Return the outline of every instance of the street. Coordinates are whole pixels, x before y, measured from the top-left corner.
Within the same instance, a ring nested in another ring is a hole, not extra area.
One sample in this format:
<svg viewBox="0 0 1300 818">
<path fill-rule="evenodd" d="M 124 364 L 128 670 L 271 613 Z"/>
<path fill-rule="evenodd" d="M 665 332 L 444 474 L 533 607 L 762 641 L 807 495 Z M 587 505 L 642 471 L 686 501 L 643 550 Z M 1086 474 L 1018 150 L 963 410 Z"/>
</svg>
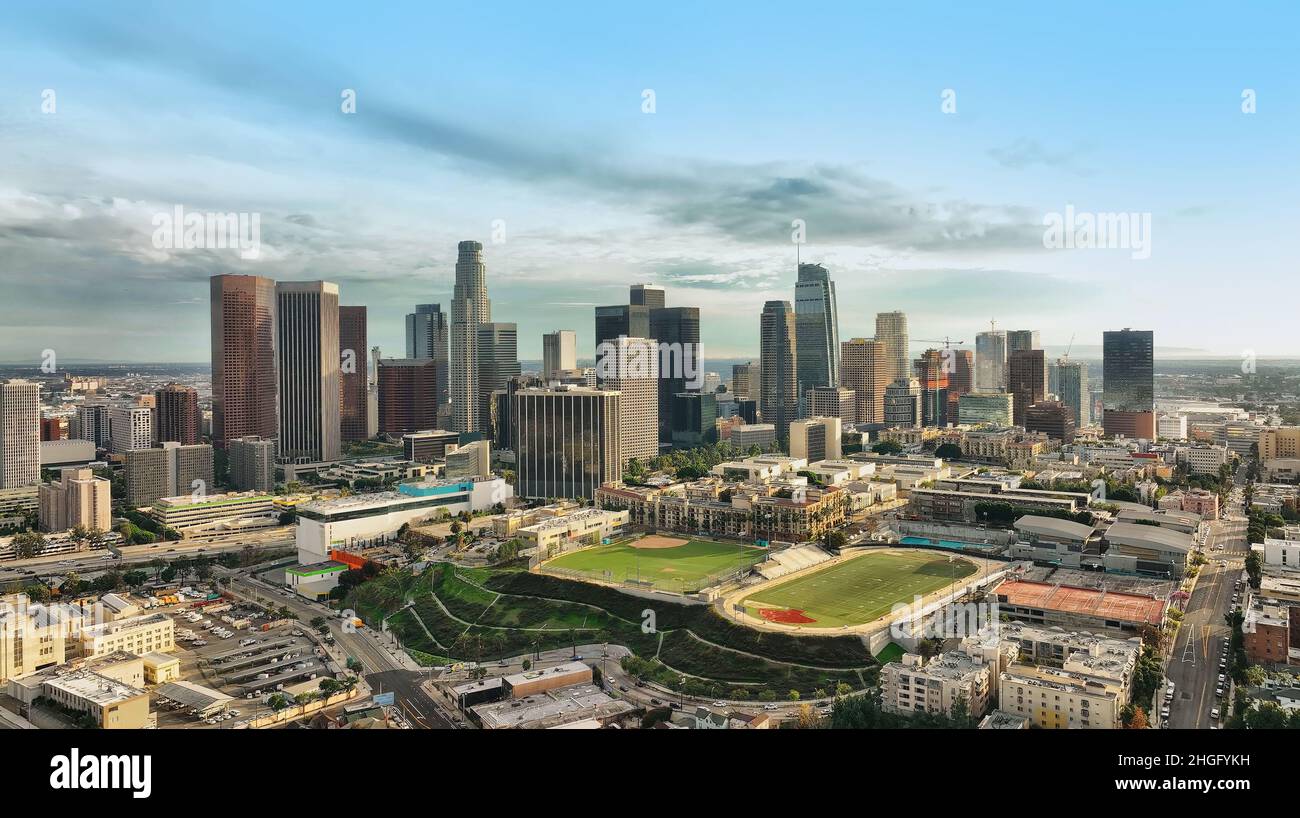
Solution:
<svg viewBox="0 0 1300 818">
<path fill-rule="evenodd" d="M 1202 567 L 1193 593 L 1185 608 L 1187 613 L 1179 630 L 1171 653 L 1166 675 L 1176 686 L 1167 726 L 1174 729 L 1208 728 L 1215 724 L 1210 715 L 1211 708 L 1219 708 L 1221 712 L 1231 696 L 1218 697 L 1215 693 L 1221 671 L 1219 667 L 1221 652 L 1229 637 L 1225 616 L 1231 605 L 1235 582 L 1243 573 L 1246 547 L 1246 522 L 1225 519 L 1212 524 L 1212 532 L 1207 545 L 1206 557 L 1209 561 Z M 1239 510 L 1235 498 L 1223 516 L 1235 516 Z M 1219 543 L 1225 547 L 1221 552 L 1214 549 Z M 1226 562 L 1226 567 L 1219 566 L 1220 561 Z"/>
</svg>

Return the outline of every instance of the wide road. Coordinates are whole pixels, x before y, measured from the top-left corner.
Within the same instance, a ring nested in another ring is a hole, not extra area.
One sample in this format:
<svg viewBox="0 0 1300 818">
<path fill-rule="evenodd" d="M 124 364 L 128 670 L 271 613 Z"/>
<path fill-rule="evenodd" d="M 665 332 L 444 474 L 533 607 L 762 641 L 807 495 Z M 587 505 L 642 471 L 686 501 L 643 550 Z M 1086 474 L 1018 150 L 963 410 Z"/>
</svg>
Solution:
<svg viewBox="0 0 1300 818">
<path fill-rule="evenodd" d="M 28 559 L 7 561 L 0 565 L 0 581 L 16 580 L 39 575 L 65 575 L 71 571 L 81 575 L 108 570 L 128 571 L 132 566 L 143 566 L 158 558 L 168 561 L 183 557 L 214 556 L 227 552 L 241 553 L 247 546 L 262 549 L 291 548 L 295 545 L 291 529 L 286 536 L 285 531 L 278 529 L 264 533 L 246 534 L 237 539 L 163 541 L 154 545 L 138 545 L 121 547 L 122 558 L 116 558 L 107 550 L 101 550 L 33 557 Z"/>
<path fill-rule="evenodd" d="M 1175 729 L 1208 728 L 1216 724 L 1210 717 L 1210 709 L 1221 708 L 1230 697 L 1219 698 L 1215 693 L 1218 682 L 1221 652 L 1230 634 L 1224 618 L 1231 605 L 1235 581 L 1241 576 L 1247 551 L 1245 522 L 1225 520 L 1213 523 L 1206 553 L 1209 562 L 1201 568 L 1193 594 L 1186 607 L 1187 613 L 1178 632 L 1167 669 L 1167 676 L 1176 686 L 1168 726 Z M 1223 544 L 1225 550 L 1219 551 L 1213 547 Z M 1226 567 L 1218 565 L 1222 560 Z"/>
</svg>

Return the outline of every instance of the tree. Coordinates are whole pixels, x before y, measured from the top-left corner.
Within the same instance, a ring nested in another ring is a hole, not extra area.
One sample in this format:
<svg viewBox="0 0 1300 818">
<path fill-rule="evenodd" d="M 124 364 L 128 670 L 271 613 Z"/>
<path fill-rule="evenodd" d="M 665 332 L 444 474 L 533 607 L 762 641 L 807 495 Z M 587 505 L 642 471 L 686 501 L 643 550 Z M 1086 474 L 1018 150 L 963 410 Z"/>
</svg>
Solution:
<svg viewBox="0 0 1300 818">
<path fill-rule="evenodd" d="M 935 456 L 947 460 L 960 460 L 963 455 L 961 448 L 957 444 L 951 443 L 943 443 L 938 446 L 935 451 Z"/>
<path fill-rule="evenodd" d="M 17 559 L 26 559 L 38 556 L 43 553 L 48 544 L 44 535 L 38 532 L 24 532 L 14 536 L 12 542 Z"/>
<path fill-rule="evenodd" d="M 1145 710 L 1139 706 L 1133 706 L 1128 719 L 1125 723 L 1126 729 L 1149 729 L 1150 725 Z"/>
<path fill-rule="evenodd" d="M 903 446 L 896 441 L 890 440 L 879 442 L 872 446 L 872 451 L 878 454 L 891 455 L 897 454 L 903 452 Z"/>
<path fill-rule="evenodd" d="M 1244 563 L 1249 579 L 1251 587 L 1257 589 L 1260 587 L 1262 574 L 1262 561 L 1259 552 L 1252 549 L 1245 558 Z"/>
</svg>

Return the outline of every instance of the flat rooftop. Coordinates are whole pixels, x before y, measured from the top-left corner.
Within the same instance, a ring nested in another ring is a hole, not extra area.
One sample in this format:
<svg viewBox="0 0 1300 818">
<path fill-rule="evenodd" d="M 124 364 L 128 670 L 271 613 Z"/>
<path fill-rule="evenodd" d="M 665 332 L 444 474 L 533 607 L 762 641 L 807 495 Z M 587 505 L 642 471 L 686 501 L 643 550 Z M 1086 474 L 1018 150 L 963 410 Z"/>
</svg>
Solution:
<svg viewBox="0 0 1300 818">
<path fill-rule="evenodd" d="M 1006 604 L 1131 623 L 1161 625 L 1165 607 L 1164 601 L 1146 596 L 1044 583 L 1013 580 L 1004 583 L 995 591 Z"/>
</svg>

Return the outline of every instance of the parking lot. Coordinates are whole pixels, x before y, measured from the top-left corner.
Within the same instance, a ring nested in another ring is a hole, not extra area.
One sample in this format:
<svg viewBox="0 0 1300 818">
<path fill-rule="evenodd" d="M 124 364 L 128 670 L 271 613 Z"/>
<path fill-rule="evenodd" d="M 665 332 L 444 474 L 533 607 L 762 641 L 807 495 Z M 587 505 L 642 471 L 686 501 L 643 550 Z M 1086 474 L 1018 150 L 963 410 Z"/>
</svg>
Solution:
<svg viewBox="0 0 1300 818">
<path fill-rule="evenodd" d="M 326 657 L 301 623 L 283 624 L 266 631 L 260 630 L 265 621 L 252 606 L 230 606 L 221 605 L 218 611 L 177 609 L 171 612 L 176 628 L 176 656 L 181 662 L 181 679 L 215 690 L 232 698 L 210 716 L 178 702 L 163 701 L 155 692 L 159 727 L 240 727 L 251 718 L 272 713 L 267 701 L 278 692 L 291 699 L 300 688 L 316 688 L 321 680 L 332 676 Z M 224 619 L 248 624 L 239 629 Z"/>
</svg>

